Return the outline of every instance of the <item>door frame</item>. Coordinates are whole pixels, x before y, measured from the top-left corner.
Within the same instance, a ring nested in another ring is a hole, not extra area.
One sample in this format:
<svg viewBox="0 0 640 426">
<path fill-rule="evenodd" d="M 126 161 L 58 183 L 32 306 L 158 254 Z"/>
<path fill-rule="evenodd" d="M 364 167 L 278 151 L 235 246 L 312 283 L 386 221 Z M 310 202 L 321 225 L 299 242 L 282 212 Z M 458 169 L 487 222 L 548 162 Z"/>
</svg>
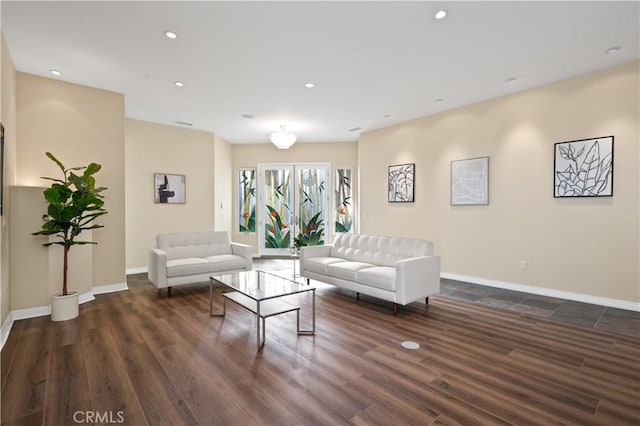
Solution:
<svg viewBox="0 0 640 426">
<path fill-rule="evenodd" d="M 265 176 L 265 171 L 275 169 L 289 169 L 291 172 L 291 177 L 292 181 L 289 186 L 291 209 L 290 221 L 286 224 L 289 226 L 291 247 L 293 245 L 293 241 L 298 232 L 299 203 L 297 199 L 298 195 L 298 170 L 311 168 L 324 169 L 324 188 L 323 199 L 324 197 L 323 220 L 325 221 L 324 234 L 324 241 L 331 241 L 333 230 L 331 224 L 333 213 L 331 203 L 331 199 L 333 192 L 333 179 L 331 163 L 325 162 L 298 162 L 294 163 L 258 163 L 257 166 L 258 179 L 256 203 L 256 231 L 258 235 L 258 251 L 260 256 L 283 256 L 287 257 L 291 256 L 291 252 L 290 248 L 286 248 L 274 249 L 265 247 L 265 238 L 266 196 L 265 191 L 267 183 Z"/>
</svg>

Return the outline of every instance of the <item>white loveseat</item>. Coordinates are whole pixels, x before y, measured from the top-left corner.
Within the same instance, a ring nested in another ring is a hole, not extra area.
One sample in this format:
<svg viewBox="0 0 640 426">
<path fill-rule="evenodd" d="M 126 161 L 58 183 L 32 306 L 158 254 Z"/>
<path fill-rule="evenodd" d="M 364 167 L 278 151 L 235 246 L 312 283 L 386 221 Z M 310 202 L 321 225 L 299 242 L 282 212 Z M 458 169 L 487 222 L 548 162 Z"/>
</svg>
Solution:
<svg viewBox="0 0 640 426">
<path fill-rule="evenodd" d="M 433 255 L 433 243 L 425 240 L 353 234 L 339 234 L 331 245 L 301 247 L 300 255 L 300 269 L 303 277 L 320 281 L 350 290 L 392 302 L 393 313 L 397 314 L 397 304 L 405 305 L 424 298 L 427 304 L 429 295 L 439 294 L 440 284 L 440 257 Z"/>
<path fill-rule="evenodd" d="M 171 286 L 208 281 L 211 274 L 222 272 L 252 269 L 252 249 L 249 245 L 230 242 L 229 234 L 225 231 L 209 231 L 204 232 L 174 233 L 157 235 L 156 240 L 157 247 L 150 250 L 149 259 L 148 276 L 150 280 L 158 289 L 167 288 L 169 297 L 171 296 Z"/>
</svg>

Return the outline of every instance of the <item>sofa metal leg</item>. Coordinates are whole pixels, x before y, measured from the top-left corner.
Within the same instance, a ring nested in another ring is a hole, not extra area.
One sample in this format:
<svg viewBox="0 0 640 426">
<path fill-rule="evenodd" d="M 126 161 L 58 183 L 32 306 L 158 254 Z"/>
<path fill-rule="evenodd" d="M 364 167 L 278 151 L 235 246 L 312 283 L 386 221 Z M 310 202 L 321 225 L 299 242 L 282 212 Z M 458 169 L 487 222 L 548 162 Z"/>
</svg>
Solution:
<svg viewBox="0 0 640 426">
<path fill-rule="evenodd" d="M 358 292 L 357 291 L 356 296 L 357 300 L 360 300 L 360 293 Z"/>
<path fill-rule="evenodd" d="M 392 303 L 392 309 L 393 315 L 396 315 L 397 317 L 398 311 L 398 304 L 396 303 Z"/>
<path fill-rule="evenodd" d="M 171 293 L 172 287 L 167 287 L 167 294 L 169 298 L 171 297 Z"/>
<path fill-rule="evenodd" d="M 429 302 L 429 297 L 426 297 L 425 300 L 425 304 L 427 304 L 428 306 Z"/>
</svg>

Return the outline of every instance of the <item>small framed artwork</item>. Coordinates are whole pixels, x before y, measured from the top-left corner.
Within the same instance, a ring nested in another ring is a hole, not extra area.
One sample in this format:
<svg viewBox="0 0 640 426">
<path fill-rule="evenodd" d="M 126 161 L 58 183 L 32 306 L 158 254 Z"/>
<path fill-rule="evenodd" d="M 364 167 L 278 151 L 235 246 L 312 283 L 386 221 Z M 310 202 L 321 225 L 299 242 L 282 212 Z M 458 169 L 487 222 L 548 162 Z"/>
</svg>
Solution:
<svg viewBox="0 0 640 426">
<path fill-rule="evenodd" d="M 614 136 L 608 136 L 595 138 L 556 143 L 554 153 L 554 198 L 575 197 L 605 197 L 613 195 L 613 154 Z"/>
<path fill-rule="evenodd" d="M 388 173 L 388 202 L 414 202 L 414 193 L 415 163 L 406 164 L 389 166 Z"/>
<path fill-rule="evenodd" d="M 186 179 L 185 175 L 180 175 L 161 173 L 154 173 L 154 199 L 155 203 L 166 204 L 182 204 L 186 203 Z"/>
<path fill-rule="evenodd" d="M 461 160 L 456 160 L 451 162 L 451 200 L 450 202 L 452 206 L 461 205 L 485 205 L 489 204 L 489 188 L 488 184 L 489 172 L 489 157 L 474 158 Z"/>
</svg>

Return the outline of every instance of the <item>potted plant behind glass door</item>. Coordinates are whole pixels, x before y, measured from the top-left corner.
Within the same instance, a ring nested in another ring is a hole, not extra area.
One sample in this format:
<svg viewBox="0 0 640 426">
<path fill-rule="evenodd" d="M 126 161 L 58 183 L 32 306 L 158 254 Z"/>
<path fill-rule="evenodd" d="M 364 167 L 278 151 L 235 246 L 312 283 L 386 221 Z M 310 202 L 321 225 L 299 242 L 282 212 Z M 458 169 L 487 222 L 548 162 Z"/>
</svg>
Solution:
<svg viewBox="0 0 640 426">
<path fill-rule="evenodd" d="M 44 192 L 44 197 L 48 206 L 47 213 L 43 215 L 44 224 L 40 230 L 31 235 L 43 235 L 60 239 L 56 241 L 49 241 L 43 246 L 59 245 L 63 247 L 63 280 L 62 293 L 52 295 L 52 321 L 62 321 L 78 317 L 78 292 L 69 292 L 67 287 L 68 271 L 68 258 L 70 248 L 75 245 L 98 244 L 92 241 L 81 241 L 76 239 L 83 231 L 100 228 L 104 226 L 92 223 L 95 219 L 108 213 L 103 207 L 102 192 L 108 188 L 96 187 L 94 175 L 101 169 L 101 164 L 91 163 L 87 166 L 67 168 L 55 157 L 47 151 L 46 156 L 54 162 L 62 170 L 63 179 L 45 177 L 41 178 L 54 182 Z"/>
</svg>

